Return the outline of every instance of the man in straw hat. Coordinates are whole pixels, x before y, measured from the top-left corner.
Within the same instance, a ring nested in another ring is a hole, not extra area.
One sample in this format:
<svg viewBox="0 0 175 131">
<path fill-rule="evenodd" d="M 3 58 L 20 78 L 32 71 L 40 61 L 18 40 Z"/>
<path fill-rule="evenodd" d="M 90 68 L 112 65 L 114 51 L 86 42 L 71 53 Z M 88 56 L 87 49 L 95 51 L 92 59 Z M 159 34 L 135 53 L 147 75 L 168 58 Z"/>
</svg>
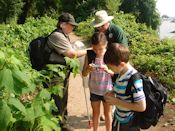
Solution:
<svg viewBox="0 0 175 131">
<path fill-rule="evenodd" d="M 95 18 L 92 23 L 92 25 L 97 31 L 104 32 L 107 38 L 108 42 L 108 46 L 112 43 L 120 43 L 126 46 L 128 46 L 128 41 L 122 29 L 118 26 L 112 23 L 111 20 L 115 17 L 111 16 L 108 16 L 107 12 L 104 10 L 100 10 L 95 13 Z"/>
</svg>

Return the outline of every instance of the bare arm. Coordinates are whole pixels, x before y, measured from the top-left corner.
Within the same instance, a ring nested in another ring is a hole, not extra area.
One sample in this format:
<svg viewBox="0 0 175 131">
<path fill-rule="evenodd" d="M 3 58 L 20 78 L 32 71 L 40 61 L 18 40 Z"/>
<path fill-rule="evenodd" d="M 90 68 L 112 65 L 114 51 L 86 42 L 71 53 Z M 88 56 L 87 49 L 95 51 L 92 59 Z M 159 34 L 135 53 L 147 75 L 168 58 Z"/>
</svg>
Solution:
<svg viewBox="0 0 175 131">
<path fill-rule="evenodd" d="M 108 65 L 103 65 L 100 67 L 104 69 L 104 71 L 105 71 L 111 75 L 112 77 L 114 74 L 115 73 L 106 66 Z"/>
<path fill-rule="evenodd" d="M 117 98 L 105 95 L 105 101 L 110 105 L 114 105 L 119 106 L 130 109 L 131 110 L 141 112 L 145 111 L 146 107 L 146 103 L 145 99 L 138 102 L 132 102 L 134 103 L 124 101 Z"/>
<path fill-rule="evenodd" d="M 70 57 L 68 58 L 80 57 L 86 55 L 87 52 L 86 49 L 81 50 L 77 50 L 71 49 L 66 51 L 62 54 L 65 56 Z"/>
</svg>

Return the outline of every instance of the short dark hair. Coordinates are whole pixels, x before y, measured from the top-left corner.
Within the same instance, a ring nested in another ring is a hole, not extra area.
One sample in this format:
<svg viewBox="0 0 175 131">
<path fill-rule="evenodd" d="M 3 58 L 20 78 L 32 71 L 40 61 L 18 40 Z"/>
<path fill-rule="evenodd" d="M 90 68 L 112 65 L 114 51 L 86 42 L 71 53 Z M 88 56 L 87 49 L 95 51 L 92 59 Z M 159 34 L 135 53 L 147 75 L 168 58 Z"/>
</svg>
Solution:
<svg viewBox="0 0 175 131">
<path fill-rule="evenodd" d="M 107 44 L 107 39 L 104 33 L 102 32 L 96 32 L 92 35 L 91 40 L 91 44 L 94 45 L 98 45 L 99 43 L 106 44 Z"/>
<path fill-rule="evenodd" d="M 126 64 L 129 60 L 129 53 L 130 55 L 129 49 L 125 46 L 119 43 L 113 43 L 109 46 L 108 46 L 107 50 L 104 56 L 104 61 L 106 64 L 110 64 L 118 66 L 121 62 L 125 62 Z"/>
</svg>

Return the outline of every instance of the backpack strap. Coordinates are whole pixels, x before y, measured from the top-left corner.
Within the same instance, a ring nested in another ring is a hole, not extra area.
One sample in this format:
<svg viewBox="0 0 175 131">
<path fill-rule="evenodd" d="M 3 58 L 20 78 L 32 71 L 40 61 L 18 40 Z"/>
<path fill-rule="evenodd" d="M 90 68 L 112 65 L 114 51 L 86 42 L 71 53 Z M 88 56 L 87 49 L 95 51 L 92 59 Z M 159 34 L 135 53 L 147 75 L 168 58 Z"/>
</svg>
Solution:
<svg viewBox="0 0 175 131">
<path fill-rule="evenodd" d="M 88 65 L 89 64 L 93 62 L 95 62 L 96 53 L 92 50 L 87 50 L 88 61 Z"/>
<path fill-rule="evenodd" d="M 132 86 L 137 93 L 137 90 L 135 86 L 134 87 L 134 82 L 137 80 L 142 79 L 142 75 L 138 72 L 134 74 L 128 79 L 128 84 L 127 85 L 125 94 L 128 96 L 131 95 L 132 101 L 133 102 L 134 102 L 133 93 L 131 90 Z"/>
<path fill-rule="evenodd" d="M 114 74 L 112 77 L 112 82 L 114 86 L 115 84 L 115 82 L 119 75 L 120 74 Z"/>
<path fill-rule="evenodd" d="M 58 28 L 54 30 L 51 34 L 54 32 L 57 32 L 62 33 L 70 42 L 70 37 L 69 39 L 68 35 L 65 34 L 61 28 Z"/>
<path fill-rule="evenodd" d="M 46 39 L 49 39 L 47 38 L 55 32 L 57 32 L 61 33 L 70 41 L 69 37 L 63 32 L 61 28 L 58 28 L 54 30 L 47 36 L 46 35 Z"/>
<path fill-rule="evenodd" d="M 47 47 L 46 51 L 50 54 L 55 51 L 53 50 L 55 49 L 53 49 L 49 46 L 47 41 L 49 36 L 51 36 L 54 32 L 58 32 L 61 33 L 70 41 L 69 37 L 66 35 L 65 34 L 62 30 L 61 28 L 56 28 L 58 29 L 53 30 L 49 35 L 45 37 L 46 41 L 46 49 Z"/>
<path fill-rule="evenodd" d="M 50 48 L 47 42 L 49 35 L 50 37 L 52 33 L 57 32 L 61 32 L 62 33 L 59 29 L 55 29 L 55 30 L 50 33 L 50 34 L 45 37 L 46 41 L 46 45 L 49 50 L 50 50 L 49 52 L 51 55 L 52 50 L 53 52 L 52 48 Z M 47 52 L 48 52 L 48 51 L 47 50 Z"/>
</svg>

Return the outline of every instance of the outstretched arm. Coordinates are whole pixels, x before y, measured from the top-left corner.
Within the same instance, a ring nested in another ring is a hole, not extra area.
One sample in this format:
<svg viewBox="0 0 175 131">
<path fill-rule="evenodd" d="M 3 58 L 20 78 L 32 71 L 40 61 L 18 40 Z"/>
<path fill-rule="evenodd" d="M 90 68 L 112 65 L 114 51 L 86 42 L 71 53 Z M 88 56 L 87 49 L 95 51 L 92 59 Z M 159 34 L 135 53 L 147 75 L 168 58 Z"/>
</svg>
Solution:
<svg viewBox="0 0 175 131">
<path fill-rule="evenodd" d="M 87 51 L 86 49 L 81 50 L 77 50 L 72 49 L 68 50 L 62 54 L 65 56 L 66 56 L 70 58 L 79 57 L 86 55 Z"/>
<path fill-rule="evenodd" d="M 111 75 L 112 77 L 114 74 L 115 73 L 106 66 L 108 65 L 103 65 L 100 67 L 104 69 L 104 71 L 105 71 Z"/>
</svg>

